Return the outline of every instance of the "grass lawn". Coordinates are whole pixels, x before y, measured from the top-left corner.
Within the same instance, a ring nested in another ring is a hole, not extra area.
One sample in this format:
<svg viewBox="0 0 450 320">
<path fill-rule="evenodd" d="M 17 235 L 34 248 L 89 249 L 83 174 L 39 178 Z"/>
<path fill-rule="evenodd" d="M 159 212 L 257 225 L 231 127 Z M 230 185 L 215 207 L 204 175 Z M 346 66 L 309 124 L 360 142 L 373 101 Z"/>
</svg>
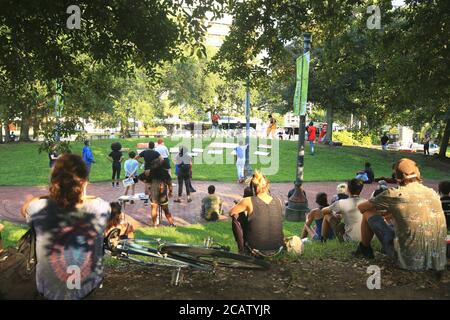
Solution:
<svg viewBox="0 0 450 320">
<path fill-rule="evenodd" d="M 413 158 L 421 166 L 422 174 L 425 178 L 439 180 L 450 179 L 450 164 L 432 157 L 426 157 L 421 154 L 414 154 L 389 151 L 385 152 L 375 149 L 355 147 L 332 147 L 316 145 L 316 155 L 309 156 L 309 146 L 307 145 L 305 151 L 305 181 L 342 181 L 354 177 L 356 172 L 362 168 L 365 162 L 370 162 L 377 176 L 384 175 L 390 176 L 392 163 L 403 157 Z M 38 144 L 32 143 L 28 144 L 14 144 L 0 145 L 0 185 L 47 185 L 49 171 L 47 153 L 38 154 Z M 278 156 L 273 157 L 272 164 L 267 163 L 268 158 L 254 156 L 256 162 L 252 164 L 253 168 L 274 168 L 275 170 L 267 174 L 272 182 L 290 182 L 294 180 L 296 169 L 297 143 L 293 141 L 281 141 L 279 148 Z M 230 181 L 236 181 L 235 165 L 231 164 L 222 164 L 226 158 L 233 159 L 230 155 L 230 150 L 226 148 L 224 155 L 216 156 L 207 155 L 206 150 L 202 157 L 197 157 L 194 161 L 193 178 L 197 180 Z M 118 140 L 96 140 L 91 143 L 96 162 L 93 166 L 91 176 L 91 182 L 104 181 L 109 181 L 111 173 L 111 164 L 107 159 L 111 143 Z M 126 139 L 120 141 L 124 148 L 136 149 L 137 142 L 148 142 L 149 139 Z M 198 141 L 190 147 L 206 148 L 212 141 Z M 74 153 L 81 154 L 82 143 L 72 143 L 72 149 Z M 179 144 L 181 140 L 174 140 L 166 139 L 166 144 L 169 148 Z M 253 145 L 257 144 L 253 140 Z"/>
<path fill-rule="evenodd" d="M 137 230 L 136 234 L 136 238 L 142 239 L 151 238 L 160 238 L 168 242 L 203 245 L 204 240 L 208 237 L 213 237 L 214 241 L 222 245 L 230 246 L 232 252 L 237 252 L 237 247 L 233 237 L 230 222 L 225 221 L 223 222 L 218 222 L 202 224 L 197 224 L 184 227 L 168 228 L 169 227 L 157 228 L 142 228 Z M 331 257 L 342 260 L 350 257 L 351 253 L 356 247 L 356 243 L 340 243 L 336 240 L 331 240 L 324 244 L 314 241 L 315 242 L 305 244 L 305 249 L 302 257 L 306 259 Z M 5 248 L 6 246 L 14 246 L 19 239 L 27 230 L 27 226 L 12 223 L 4 221 L 0 221 L 6 227 L 2 233 Z M 285 237 L 299 234 L 303 226 L 304 222 L 290 222 L 284 221 L 284 233 Z"/>
</svg>

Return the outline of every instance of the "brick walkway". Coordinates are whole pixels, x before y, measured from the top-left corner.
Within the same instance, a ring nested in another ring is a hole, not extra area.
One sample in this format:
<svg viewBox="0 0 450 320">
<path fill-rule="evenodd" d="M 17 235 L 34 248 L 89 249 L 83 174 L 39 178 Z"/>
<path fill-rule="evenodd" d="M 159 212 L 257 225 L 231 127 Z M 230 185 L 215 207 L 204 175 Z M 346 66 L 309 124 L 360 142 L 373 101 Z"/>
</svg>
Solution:
<svg viewBox="0 0 450 320">
<path fill-rule="evenodd" d="M 244 186 L 232 183 L 199 181 L 194 181 L 193 185 L 197 192 L 192 194 L 193 202 L 187 204 L 184 198 L 182 203 L 173 203 L 173 200 L 170 201 L 170 208 L 177 225 L 185 225 L 204 222 L 200 217 L 201 200 L 207 193 L 207 187 L 213 183 L 216 187 L 216 193 L 220 195 L 224 201 L 224 207 L 226 211 L 233 206 L 233 200 L 240 198 L 243 193 Z M 27 195 L 39 196 L 46 194 L 47 187 L 0 187 L 0 219 L 23 224 L 24 220 L 20 214 L 20 208 Z M 150 207 L 145 207 L 141 201 L 133 205 L 127 205 L 125 211 L 135 226 L 138 227 L 151 224 L 150 213 Z M 307 194 L 310 208 L 315 208 L 315 195 L 319 192 L 325 192 L 330 196 L 335 194 L 337 182 L 310 182 L 304 184 L 304 188 Z M 122 195 L 123 189 L 114 189 L 109 182 L 104 182 L 100 183 L 93 183 L 88 186 L 88 194 L 98 196 L 107 201 L 116 201 L 118 197 Z M 270 185 L 273 194 L 286 201 L 288 191 L 293 187 L 293 183 L 274 183 Z M 365 185 L 362 194 L 363 197 L 368 198 L 375 189 L 377 184 Z M 432 181 L 428 181 L 424 184 L 437 190 L 437 182 Z M 136 188 L 136 192 L 143 192 L 143 185 L 139 184 Z M 177 192 L 177 187 L 174 187 L 174 192 Z M 167 223 L 163 217 L 163 224 Z"/>
</svg>

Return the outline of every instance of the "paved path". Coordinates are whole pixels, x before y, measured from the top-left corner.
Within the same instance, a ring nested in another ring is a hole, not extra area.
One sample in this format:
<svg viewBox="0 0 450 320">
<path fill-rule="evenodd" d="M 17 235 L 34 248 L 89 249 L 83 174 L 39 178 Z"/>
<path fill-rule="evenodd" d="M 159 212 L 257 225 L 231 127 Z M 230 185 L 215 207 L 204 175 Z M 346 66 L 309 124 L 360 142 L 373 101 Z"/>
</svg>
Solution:
<svg viewBox="0 0 450 320">
<path fill-rule="evenodd" d="M 194 181 L 193 184 L 198 192 L 192 194 L 193 202 L 187 204 L 184 198 L 182 203 L 173 203 L 173 200 L 170 201 L 170 208 L 177 225 L 185 225 L 204 222 L 200 217 L 201 200 L 207 193 L 207 189 L 210 184 L 216 185 L 216 193 L 220 195 L 224 201 L 224 207 L 226 211 L 233 206 L 233 200 L 239 199 L 243 193 L 244 186 L 232 183 L 199 181 Z M 47 187 L 20 187 L 12 186 L 10 187 L 0 187 L 0 219 L 4 219 L 12 222 L 23 223 L 24 221 L 20 214 L 20 208 L 27 195 L 39 196 L 46 194 Z M 306 192 L 310 208 L 315 208 L 315 195 L 319 192 L 326 192 L 329 197 L 335 194 L 337 182 L 311 182 L 303 184 Z M 127 205 L 125 211 L 128 215 L 135 226 L 138 227 L 151 224 L 150 213 L 150 207 L 145 207 L 142 202 L 131 205 Z M 114 189 L 109 182 L 104 182 L 100 183 L 93 183 L 88 186 L 88 194 L 98 196 L 107 201 L 116 201 L 118 197 L 122 195 L 123 189 Z M 287 200 L 287 193 L 293 187 L 293 183 L 273 183 L 271 186 L 271 192 L 285 201 Z M 365 185 L 362 194 L 363 197 L 368 198 L 378 185 L 375 183 L 370 185 Z M 437 190 L 437 182 L 431 181 L 427 181 L 425 184 Z M 139 184 L 136 188 L 136 192 L 143 192 L 143 184 Z M 177 187 L 174 187 L 174 192 L 177 192 Z M 163 217 L 163 224 L 167 223 Z"/>
</svg>

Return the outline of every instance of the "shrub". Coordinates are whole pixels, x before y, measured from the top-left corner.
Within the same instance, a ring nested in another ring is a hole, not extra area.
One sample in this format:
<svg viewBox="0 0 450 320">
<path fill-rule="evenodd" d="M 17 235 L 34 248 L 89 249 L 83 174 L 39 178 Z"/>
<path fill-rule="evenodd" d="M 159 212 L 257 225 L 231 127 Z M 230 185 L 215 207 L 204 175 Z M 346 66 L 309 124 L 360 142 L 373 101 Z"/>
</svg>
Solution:
<svg viewBox="0 0 450 320">
<path fill-rule="evenodd" d="M 366 135 L 360 132 L 354 132 L 343 130 L 345 131 L 339 131 L 333 132 L 333 141 L 337 141 L 342 142 L 343 145 L 358 146 L 369 146 L 373 145 L 374 137 L 370 135 Z"/>
</svg>

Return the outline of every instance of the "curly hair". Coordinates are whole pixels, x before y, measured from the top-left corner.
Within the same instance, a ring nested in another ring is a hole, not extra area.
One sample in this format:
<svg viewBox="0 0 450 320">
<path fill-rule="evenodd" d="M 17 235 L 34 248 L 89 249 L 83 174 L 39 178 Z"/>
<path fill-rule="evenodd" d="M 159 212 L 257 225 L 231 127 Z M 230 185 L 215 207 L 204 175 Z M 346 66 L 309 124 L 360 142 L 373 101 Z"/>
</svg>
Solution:
<svg viewBox="0 0 450 320">
<path fill-rule="evenodd" d="M 57 203 L 61 208 L 73 208 L 80 202 L 83 195 L 83 185 L 88 181 L 88 173 L 86 165 L 80 156 L 66 153 L 64 154 L 56 160 L 51 176 L 49 192 L 50 192 L 49 198 Z"/>
<path fill-rule="evenodd" d="M 269 181 L 260 171 L 256 170 L 255 170 L 252 176 L 247 181 L 250 185 L 254 192 L 254 195 L 269 191 Z"/>
</svg>

